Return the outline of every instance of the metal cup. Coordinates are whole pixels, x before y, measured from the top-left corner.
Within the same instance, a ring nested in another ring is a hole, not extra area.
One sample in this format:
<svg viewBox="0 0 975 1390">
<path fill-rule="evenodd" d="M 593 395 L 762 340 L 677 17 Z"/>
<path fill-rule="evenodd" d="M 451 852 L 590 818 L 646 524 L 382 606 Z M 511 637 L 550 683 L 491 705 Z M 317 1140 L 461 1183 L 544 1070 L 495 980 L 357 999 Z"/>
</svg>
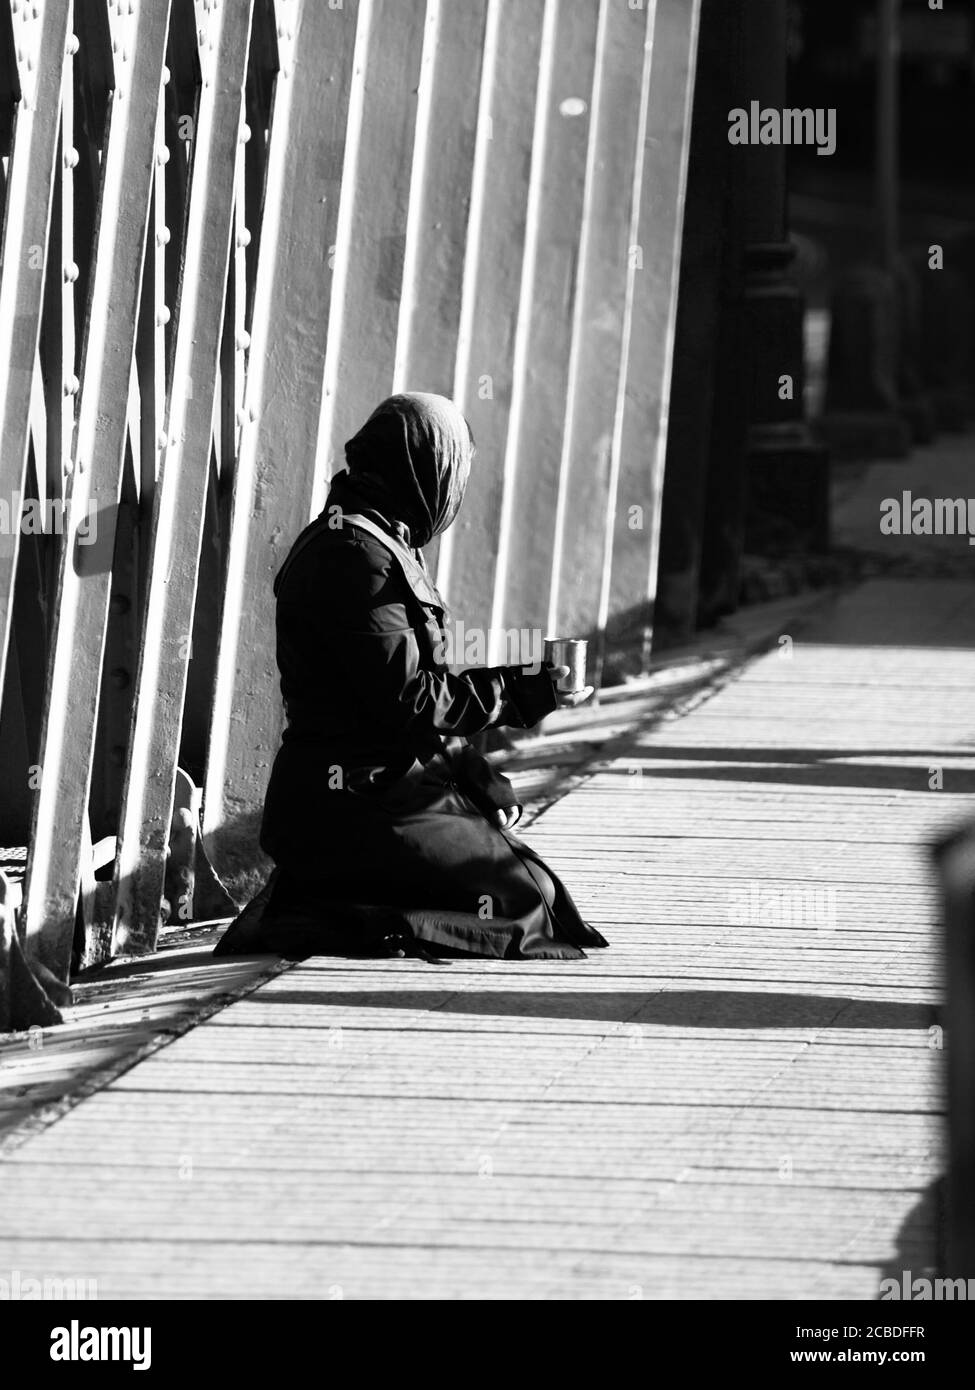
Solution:
<svg viewBox="0 0 975 1390">
<path fill-rule="evenodd" d="M 586 661 L 588 641 L 583 639 L 545 639 L 543 649 L 544 661 L 553 666 L 569 666 L 569 674 L 561 678 L 556 684 L 556 688 L 562 693 L 578 693 L 586 687 Z"/>
</svg>

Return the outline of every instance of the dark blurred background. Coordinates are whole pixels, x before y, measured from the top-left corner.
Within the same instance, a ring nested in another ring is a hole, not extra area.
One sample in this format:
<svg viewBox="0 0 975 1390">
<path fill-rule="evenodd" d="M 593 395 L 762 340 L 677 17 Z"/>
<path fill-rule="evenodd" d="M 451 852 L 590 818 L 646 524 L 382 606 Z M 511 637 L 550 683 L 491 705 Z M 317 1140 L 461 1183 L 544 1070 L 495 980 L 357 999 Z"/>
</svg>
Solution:
<svg viewBox="0 0 975 1390">
<path fill-rule="evenodd" d="M 790 0 L 788 20 L 788 100 L 790 106 L 835 106 L 839 114 L 837 149 L 828 159 L 806 145 L 788 148 L 789 227 L 799 246 L 798 266 L 814 339 L 822 342 L 823 322 L 817 315 L 830 308 L 830 296 L 845 271 L 872 255 L 880 260 L 883 234 L 877 203 L 878 151 L 878 21 L 876 0 Z M 949 266 L 964 270 L 970 285 L 975 267 L 975 183 L 972 176 L 975 135 L 975 0 L 949 0 L 943 11 L 931 11 L 926 0 L 902 0 L 900 15 L 898 120 L 892 131 L 899 173 L 898 205 L 900 249 L 909 253 L 936 241 L 947 246 Z M 822 405 L 821 358 L 811 361 L 810 402 L 814 415 Z"/>
<path fill-rule="evenodd" d="M 916 451 L 938 446 L 941 496 L 975 496 L 966 434 L 975 418 L 975 186 L 971 177 L 975 113 L 975 0 L 930 9 L 926 0 L 703 0 L 684 233 L 653 631 L 655 650 L 679 647 L 741 606 L 859 577 L 906 559 L 878 539 L 877 503 L 892 479 L 864 472 L 875 461 L 905 461 L 896 487 L 933 477 L 931 461 Z M 763 109 L 835 110 L 835 151 L 822 155 L 815 144 L 729 143 L 729 112 Z M 965 542 L 949 558 L 956 568 L 971 556 Z"/>
</svg>

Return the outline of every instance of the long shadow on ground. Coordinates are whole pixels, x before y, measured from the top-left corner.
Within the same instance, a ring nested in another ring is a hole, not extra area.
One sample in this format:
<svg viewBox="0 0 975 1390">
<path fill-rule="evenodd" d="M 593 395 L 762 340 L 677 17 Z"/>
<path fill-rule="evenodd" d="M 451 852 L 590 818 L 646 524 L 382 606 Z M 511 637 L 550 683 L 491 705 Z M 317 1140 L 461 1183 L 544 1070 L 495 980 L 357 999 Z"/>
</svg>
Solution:
<svg viewBox="0 0 975 1390">
<path fill-rule="evenodd" d="M 390 1009 L 470 1015 L 565 1019 L 703 1028 L 817 1028 L 927 1030 L 939 1021 L 939 1011 L 935 1005 L 911 1001 L 854 999 L 842 996 L 721 989 L 599 992 L 595 991 L 456 990 L 445 979 L 443 987 L 419 990 L 359 989 L 274 989 L 249 995 L 247 1006 L 285 1005 Z M 334 1018 L 322 1024 L 333 1027 Z"/>
</svg>

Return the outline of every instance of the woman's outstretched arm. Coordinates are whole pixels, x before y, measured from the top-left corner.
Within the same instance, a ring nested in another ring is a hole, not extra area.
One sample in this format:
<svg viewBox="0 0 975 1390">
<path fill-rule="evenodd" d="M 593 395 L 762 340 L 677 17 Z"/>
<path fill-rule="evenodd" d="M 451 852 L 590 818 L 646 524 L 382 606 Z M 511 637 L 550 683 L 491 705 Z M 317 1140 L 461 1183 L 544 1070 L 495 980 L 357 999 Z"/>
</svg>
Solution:
<svg viewBox="0 0 975 1390">
<path fill-rule="evenodd" d="M 420 648 L 437 642 L 433 610 L 428 610 L 431 625 L 426 635 L 414 628 L 418 600 L 409 591 L 397 561 L 378 541 L 345 535 L 321 546 L 319 561 L 301 586 L 288 585 L 278 600 L 285 607 L 297 603 L 309 614 L 322 650 L 324 668 L 347 694 L 351 714 L 385 730 L 468 736 L 493 726 L 531 727 L 557 707 L 555 685 L 547 670 L 512 666 L 472 669 L 456 674 Z"/>
</svg>

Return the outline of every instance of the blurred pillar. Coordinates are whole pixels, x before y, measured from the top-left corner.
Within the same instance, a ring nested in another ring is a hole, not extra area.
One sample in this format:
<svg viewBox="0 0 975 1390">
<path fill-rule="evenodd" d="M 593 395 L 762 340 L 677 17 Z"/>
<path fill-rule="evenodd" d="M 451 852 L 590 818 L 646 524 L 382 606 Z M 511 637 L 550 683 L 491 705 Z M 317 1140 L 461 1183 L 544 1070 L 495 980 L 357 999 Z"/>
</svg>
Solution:
<svg viewBox="0 0 975 1390">
<path fill-rule="evenodd" d="M 837 281 L 832 298 L 826 410 L 819 427 L 836 458 L 903 457 L 910 449 L 909 431 L 898 410 L 898 308 L 893 276 L 873 264 L 853 266 Z"/>
<path fill-rule="evenodd" d="M 673 645 L 690 638 L 696 626 L 714 394 L 721 363 L 718 351 L 722 273 L 726 250 L 724 212 L 730 166 L 726 116 L 731 104 L 727 50 L 729 32 L 727 0 L 702 0 L 691 130 L 691 143 L 677 311 L 662 508 L 656 597 L 653 612 L 653 647 Z"/>
<path fill-rule="evenodd" d="M 972 353 L 973 298 L 964 275 L 953 269 L 932 270 L 930 263 L 930 248 L 924 245 L 914 249 L 911 259 L 920 289 L 920 345 L 919 356 L 922 385 L 934 408 L 936 429 L 963 431 L 975 411 L 975 365 Z"/>
<path fill-rule="evenodd" d="M 893 277 L 898 317 L 898 346 L 897 379 L 900 410 L 916 443 L 928 443 L 934 434 L 934 410 L 923 390 L 920 366 L 920 285 L 912 264 L 900 255 L 899 186 L 900 94 L 900 0 L 877 0 L 876 113 L 875 123 L 876 173 L 875 199 L 880 261 L 884 272 Z"/>
<path fill-rule="evenodd" d="M 894 273 L 899 241 L 898 217 L 899 151 L 899 0 L 877 0 L 876 101 L 876 209 L 881 266 L 889 273 Z"/>
<path fill-rule="evenodd" d="M 833 296 L 828 391 L 822 433 L 837 458 L 901 457 L 909 451 L 911 440 L 924 441 L 932 434 L 932 411 L 920 392 L 917 357 L 919 311 L 917 287 L 906 264 L 899 258 L 899 0 L 875 0 L 875 171 L 874 210 L 876 234 L 873 262 L 853 267 L 837 285 Z"/>
<path fill-rule="evenodd" d="M 893 275 L 898 315 L 898 333 L 897 381 L 899 400 L 899 411 L 910 431 L 913 441 L 918 444 L 927 444 L 934 438 L 936 417 L 933 402 L 924 388 L 921 367 L 921 286 L 918 274 L 908 258 L 898 255 L 895 260 Z"/>
<path fill-rule="evenodd" d="M 780 143 L 729 146 L 730 170 L 725 233 L 726 257 L 699 599 L 699 623 L 712 623 L 738 606 L 744 550 L 760 554 L 826 548 L 828 520 L 828 458 L 825 450 L 811 438 L 803 417 L 803 303 L 789 272 L 796 251 L 788 239 L 786 209 L 786 146 Z M 748 110 L 751 103 L 780 112 L 786 107 L 787 0 L 728 0 L 733 81 L 730 106 Z"/>
</svg>

